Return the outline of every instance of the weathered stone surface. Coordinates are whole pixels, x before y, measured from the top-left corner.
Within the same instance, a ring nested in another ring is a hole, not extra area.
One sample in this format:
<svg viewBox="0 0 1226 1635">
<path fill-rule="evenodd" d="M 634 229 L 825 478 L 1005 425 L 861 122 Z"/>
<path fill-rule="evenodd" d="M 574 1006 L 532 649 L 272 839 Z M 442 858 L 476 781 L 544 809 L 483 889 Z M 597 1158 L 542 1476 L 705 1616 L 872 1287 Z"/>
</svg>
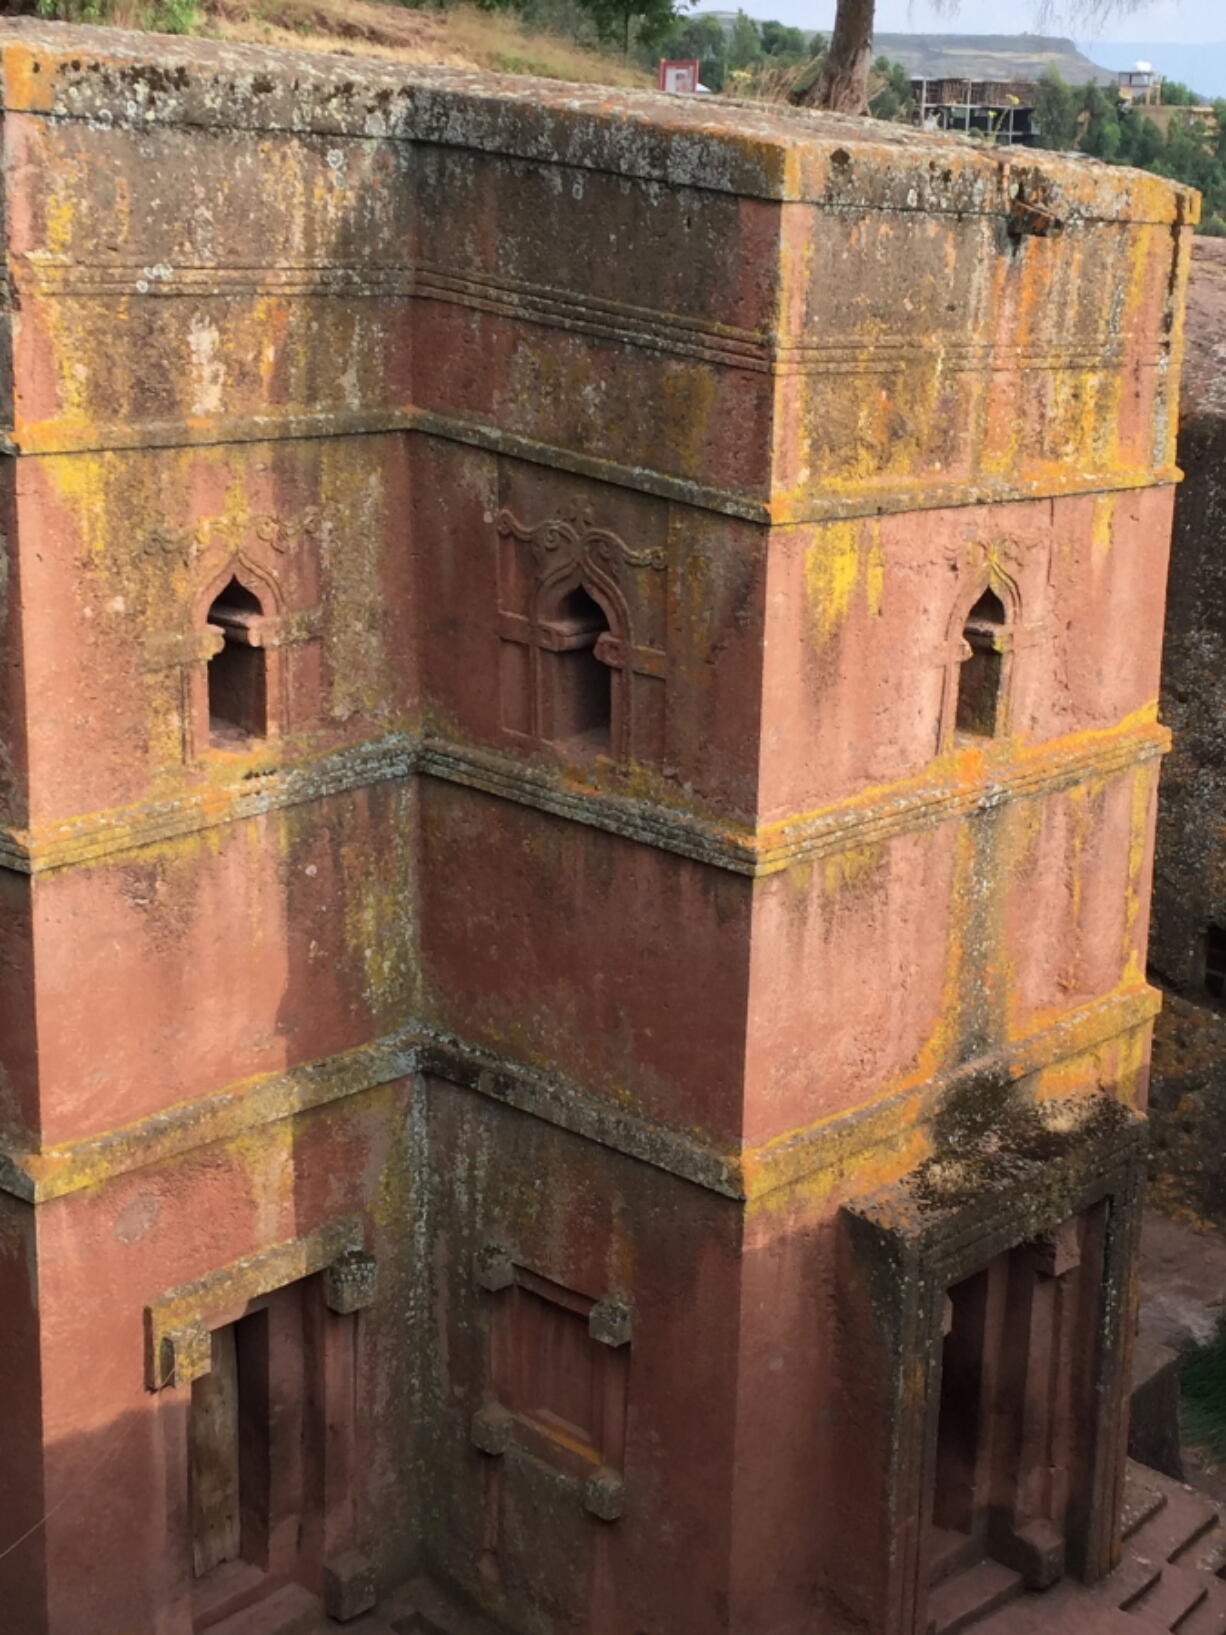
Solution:
<svg viewBox="0 0 1226 1635">
<path fill-rule="evenodd" d="M 1012 1254 L 1019 1277 L 1064 1283 L 1024 1357 L 1078 1382 L 1076 1332 L 1108 1335 L 1091 1446 L 1065 1461 L 1093 1481 L 1038 1508 L 1019 1476 L 1010 1525 L 1093 1577 L 1116 1535 L 1138 1135 L 1153 997 L 1143 978 L 1146 878 L 1157 757 L 1158 584 L 1170 512 L 1182 280 L 1194 200 L 1158 178 L 814 115 L 21 23 L 0 26 L 6 257 L 0 703 L 0 1126 L 4 1127 L 0 1390 L 24 1415 L 0 1474 L 0 1543 L 48 1517 L 0 1567 L 0 1598 L 30 1635 L 95 1635 L 216 1625 L 262 1569 L 319 1593 L 330 1562 L 365 1556 L 382 1591 L 422 1564 L 503 1629 L 908 1635 L 924 1627 L 946 1286 Z M 235 1588 L 190 1571 L 203 1522 L 189 1470 L 233 1448 L 216 1430 L 234 1402 L 271 1496 Z M 208 1389 L 147 1378 L 161 1299 L 211 1337 Z M 329 1266 L 357 1245 L 379 1263 L 379 1298 L 361 1309 Z M 993 734 L 967 729 L 960 689 L 976 652 L 991 681 Z M 1028 1420 L 1027 1458 L 1070 1454 Z M 1065 1254 L 1034 1246 L 1076 1218 Z"/>
<path fill-rule="evenodd" d="M 325 1563 L 323 1571 L 325 1608 L 330 1618 L 341 1623 L 350 1622 L 371 1609 L 377 1601 L 375 1573 L 372 1563 L 360 1552 L 351 1549 Z"/>
</svg>

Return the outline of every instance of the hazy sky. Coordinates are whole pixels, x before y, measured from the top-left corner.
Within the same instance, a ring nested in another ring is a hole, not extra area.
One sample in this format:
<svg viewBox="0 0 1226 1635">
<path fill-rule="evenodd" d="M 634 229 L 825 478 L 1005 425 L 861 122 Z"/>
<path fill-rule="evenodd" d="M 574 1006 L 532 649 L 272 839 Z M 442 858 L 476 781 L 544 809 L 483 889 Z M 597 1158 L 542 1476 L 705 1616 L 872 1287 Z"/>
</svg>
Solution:
<svg viewBox="0 0 1226 1635">
<path fill-rule="evenodd" d="M 1066 0 L 1053 0 L 1042 32 L 1069 35 L 1081 41 L 1147 41 L 1181 43 L 1226 41 L 1226 0 L 1153 0 L 1097 26 L 1086 21 L 1086 5 L 1077 6 Z M 877 29 L 898 32 L 1015 32 L 1033 27 L 1040 0 L 963 0 L 952 15 L 923 0 L 877 0 Z M 772 17 L 801 26 L 828 30 L 833 19 L 835 0 L 748 0 L 739 0 L 745 10 L 758 17 Z M 737 0 L 700 0 L 699 9 L 732 9 Z"/>
</svg>

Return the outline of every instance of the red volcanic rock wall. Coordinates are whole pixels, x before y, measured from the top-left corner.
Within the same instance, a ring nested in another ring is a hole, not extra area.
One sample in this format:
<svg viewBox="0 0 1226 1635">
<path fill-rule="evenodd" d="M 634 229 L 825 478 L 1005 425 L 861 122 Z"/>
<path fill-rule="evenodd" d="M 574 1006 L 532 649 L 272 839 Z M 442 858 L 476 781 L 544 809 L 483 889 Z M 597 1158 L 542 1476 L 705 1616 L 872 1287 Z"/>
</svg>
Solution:
<svg viewBox="0 0 1226 1635">
<path fill-rule="evenodd" d="M 3 675 L 0 679 L 0 1103 L 7 1329 L 0 1386 L 22 1415 L 0 1482 L 0 1594 L 31 1635 L 177 1634 L 361 1613 L 416 1569 L 517 1635 L 913 1635 L 926 1629 L 945 1289 L 1045 1240 L 1094 1244 L 1104 1210 L 1118 1223 L 1076 1311 L 1095 1330 L 1099 1384 L 1065 1502 L 1009 1522 L 1092 1579 L 1116 1543 L 1131 1244 L 1152 995 L 1142 973 L 1158 728 L 1155 704 L 1188 195 L 1162 181 L 1092 164 L 1013 157 L 870 122 L 21 24 L 0 27 L 8 274 Z"/>
</svg>

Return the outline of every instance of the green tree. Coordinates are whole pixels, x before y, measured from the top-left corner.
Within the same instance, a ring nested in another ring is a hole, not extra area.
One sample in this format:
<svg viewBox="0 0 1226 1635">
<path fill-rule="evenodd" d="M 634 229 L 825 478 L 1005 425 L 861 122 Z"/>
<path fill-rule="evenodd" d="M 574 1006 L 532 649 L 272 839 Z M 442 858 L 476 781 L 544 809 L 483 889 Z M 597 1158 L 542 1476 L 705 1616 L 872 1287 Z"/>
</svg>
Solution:
<svg viewBox="0 0 1226 1635">
<path fill-rule="evenodd" d="M 1122 142 L 1117 98 L 1108 95 L 1097 85 L 1089 84 L 1084 88 L 1082 106 L 1087 117 L 1080 141 L 1081 150 L 1097 158 L 1111 161 L 1118 156 Z"/>
<path fill-rule="evenodd" d="M 1199 104 L 1202 100 L 1185 84 L 1172 80 L 1164 80 L 1160 88 L 1160 98 L 1162 105 L 1189 106 Z"/>
<path fill-rule="evenodd" d="M 764 55 L 798 62 L 810 55 L 807 37 L 803 30 L 774 21 L 764 21 L 759 26 L 761 46 Z"/>
<path fill-rule="evenodd" d="M 1046 149 L 1066 151 L 1074 148 L 1078 138 L 1080 99 L 1076 91 L 1053 69 L 1046 72 L 1040 80 L 1035 99 L 1035 111 L 1039 145 Z"/>
<path fill-rule="evenodd" d="M 884 56 L 878 56 L 873 65 L 874 77 L 880 82 L 877 89 L 870 95 L 868 106 L 870 114 L 877 119 L 895 120 L 911 109 L 914 102 L 909 74 L 903 65 Z"/>
<path fill-rule="evenodd" d="M 728 45 L 727 64 L 729 72 L 749 68 L 763 56 L 763 47 L 757 23 L 743 12 L 738 10 L 731 32 Z"/>
<path fill-rule="evenodd" d="M 1134 108 L 1130 110 L 1121 122 L 1121 157 L 1124 162 L 1139 168 L 1152 169 L 1166 146 L 1162 132 L 1154 121 L 1146 117 L 1142 111 Z"/>
<path fill-rule="evenodd" d="M 629 55 L 632 40 L 648 47 L 667 38 L 679 9 L 674 0 L 580 0 L 583 11 L 589 15 L 602 42 L 619 44 L 625 54 Z"/>
</svg>

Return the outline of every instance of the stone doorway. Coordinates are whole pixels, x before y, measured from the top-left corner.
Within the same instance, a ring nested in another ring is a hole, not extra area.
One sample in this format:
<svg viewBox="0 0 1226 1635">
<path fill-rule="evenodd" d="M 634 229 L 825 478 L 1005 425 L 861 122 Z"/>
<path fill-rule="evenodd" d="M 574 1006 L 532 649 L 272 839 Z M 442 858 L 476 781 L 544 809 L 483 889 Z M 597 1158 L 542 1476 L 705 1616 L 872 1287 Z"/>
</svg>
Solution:
<svg viewBox="0 0 1226 1635">
<path fill-rule="evenodd" d="M 992 1136 L 981 1163 L 991 1184 L 968 1186 L 974 1152 L 968 1142 L 959 1166 L 922 1166 L 890 1187 L 844 1207 L 843 1292 L 849 1312 L 848 1417 L 831 1440 L 842 1467 L 865 1469 L 866 1479 L 841 1509 L 839 1549 L 830 1566 L 840 1599 L 872 1635 L 943 1635 L 972 1624 L 1006 1599 L 1068 1579 L 1093 1585 L 1118 1561 L 1122 1502 L 1144 1126 L 1129 1110 L 1105 1098 L 1075 1124 L 1058 1103 L 1019 1108 Z"/>
<path fill-rule="evenodd" d="M 249 1302 L 240 1317 L 211 1331 L 212 1367 L 192 1383 L 188 1427 L 188 1485 L 192 1535 L 193 1629 L 202 1631 L 219 1627 L 235 1612 L 274 1593 L 284 1584 L 310 1574 L 318 1480 L 321 1415 L 308 1387 L 305 1362 L 309 1344 L 304 1284 L 295 1283 Z"/>
<path fill-rule="evenodd" d="M 1045 1589 L 1065 1574 L 1069 1525 L 1084 1510 L 1103 1285 L 1103 1204 L 1098 1205 L 1047 1233 L 997 1254 L 984 1266 L 950 1286 L 945 1293 L 936 1403 L 931 1508 L 927 1543 L 930 1592 L 927 1628 L 937 1635 L 1027 1589 Z"/>
</svg>

